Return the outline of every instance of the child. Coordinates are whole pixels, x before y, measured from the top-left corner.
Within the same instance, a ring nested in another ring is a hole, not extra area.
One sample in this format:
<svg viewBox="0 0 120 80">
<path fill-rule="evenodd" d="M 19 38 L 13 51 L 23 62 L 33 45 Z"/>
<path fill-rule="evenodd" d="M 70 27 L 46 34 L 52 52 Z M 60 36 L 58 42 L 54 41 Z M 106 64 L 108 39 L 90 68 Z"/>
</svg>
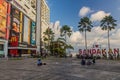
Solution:
<svg viewBox="0 0 120 80">
<path fill-rule="evenodd" d="M 45 65 L 46 65 L 46 63 L 42 63 L 41 59 L 38 59 L 37 64 L 38 66 Z"/>
<path fill-rule="evenodd" d="M 42 63 L 41 59 L 38 59 L 37 64 L 39 66 L 43 65 L 42 64 Z"/>
</svg>

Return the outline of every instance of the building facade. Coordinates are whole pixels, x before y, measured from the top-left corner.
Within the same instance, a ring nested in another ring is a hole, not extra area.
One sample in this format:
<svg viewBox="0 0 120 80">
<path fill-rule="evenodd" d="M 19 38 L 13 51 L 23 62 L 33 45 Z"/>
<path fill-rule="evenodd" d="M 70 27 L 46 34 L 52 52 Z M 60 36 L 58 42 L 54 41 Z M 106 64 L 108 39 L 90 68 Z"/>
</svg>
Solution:
<svg viewBox="0 0 120 80">
<path fill-rule="evenodd" d="M 9 34 L 10 28 L 10 4 L 8 3 L 4 0 L 0 0 L 0 56 L 4 56 L 7 57 L 8 45 Z"/>
<path fill-rule="evenodd" d="M 49 27 L 50 19 L 50 11 L 48 5 L 47 5 L 45 0 L 0 0 L 0 56 L 2 55 L 7 57 L 8 56 L 21 56 L 23 54 L 29 54 L 36 53 L 37 49 L 39 49 L 38 51 L 40 51 L 40 48 L 41 44 L 44 43 L 43 38 L 44 34 L 42 33 Z M 40 12 L 39 16 L 38 18 L 37 12 Z M 39 3 L 37 7 L 37 1 L 41 3 L 40 4 Z M 39 7 L 39 11 L 38 9 Z M 39 25 L 38 23 L 39 21 Z M 42 46 L 44 46 L 43 44 Z"/>
<path fill-rule="evenodd" d="M 45 46 L 43 38 L 44 34 L 44 33 L 49 26 L 50 24 L 50 10 L 45 0 L 41 0 L 41 32 L 42 44 L 43 48 Z"/>
<path fill-rule="evenodd" d="M 11 7 L 10 16 L 11 20 L 10 21 L 10 28 L 8 44 L 8 55 L 11 56 L 21 56 L 22 54 L 26 54 L 30 53 L 28 54 L 35 53 L 36 51 L 36 11 L 35 7 L 36 3 L 31 2 L 34 0 L 7 0 L 8 3 L 11 4 L 10 9 Z"/>
<path fill-rule="evenodd" d="M 46 2 L 46 0 L 37 0 L 37 16 L 36 21 L 37 19 L 37 25 L 36 23 L 37 27 L 37 31 L 36 31 L 38 35 L 36 35 L 37 37 L 36 46 L 37 44 L 37 50 L 38 52 L 42 52 L 43 50 L 44 48 L 45 50 L 45 43 L 43 39 L 44 33 L 49 26 L 50 20 L 50 10 Z"/>
</svg>

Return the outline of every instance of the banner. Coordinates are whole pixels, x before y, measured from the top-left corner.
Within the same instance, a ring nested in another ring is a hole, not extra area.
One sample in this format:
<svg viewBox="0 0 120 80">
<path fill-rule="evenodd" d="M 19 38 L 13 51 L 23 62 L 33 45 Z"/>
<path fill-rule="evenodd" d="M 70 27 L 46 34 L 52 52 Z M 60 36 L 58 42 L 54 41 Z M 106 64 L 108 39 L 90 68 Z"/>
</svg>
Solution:
<svg viewBox="0 0 120 80">
<path fill-rule="evenodd" d="M 29 43 L 30 37 L 30 30 L 29 32 L 30 28 L 30 19 L 28 19 L 24 14 L 24 20 L 23 33 L 23 42 Z"/>
<path fill-rule="evenodd" d="M 6 32 L 6 22 L 7 8 L 7 2 L 6 4 L 5 0 L 0 0 L 0 38 L 4 38 L 5 40 L 6 34 L 5 36 Z"/>
<path fill-rule="evenodd" d="M 16 9 L 14 8 L 16 7 L 12 7 L 12 36 L 18 36 L 20 31 L 20 12 Z"/>
<path fill-rule="evenodd" d="M 35 45 L 36 42 L 35 41 L 36 27 L 36 26 L 35 22 L 32 22 L 31 25 L 31 44 Z"/>
</svg>

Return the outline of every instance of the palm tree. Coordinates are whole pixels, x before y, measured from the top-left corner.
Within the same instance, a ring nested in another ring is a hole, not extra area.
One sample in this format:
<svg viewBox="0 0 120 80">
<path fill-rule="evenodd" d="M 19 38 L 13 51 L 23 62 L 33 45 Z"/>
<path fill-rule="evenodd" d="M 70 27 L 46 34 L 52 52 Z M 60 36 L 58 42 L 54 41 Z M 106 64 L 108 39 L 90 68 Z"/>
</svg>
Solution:
<svg viewBox="0 0 120 80">
<path fill-rule="evenodd" d="M 63 25 L 61 29 L 60 30 L 61 36 L 65 36 L 65 42 L 66 40 L 67 35 L 69 38 L 71 36 L 72 32 L 71 28 L 67 25 Z"/>
<path fill-rule="evenodd" d="M 61 36 L 65 36 L 65 42 L 67 42 L 67 38 L 66 40 L 67 36 L 70 37 L 72 33 L 72 32 L 71 28 L 67 25 L 63 25 L 61 29 L 60 30 Z"/>
<path fill-rule="evenodd" d="M 110 50 L 110 44 L 109 33 L 113 28 L 114 30 L 116 25 L 117 26 L 116 22 L 115 24 L 116 20 L 114 19 L 113 18 L 110 14 L 109 16 L 106 16 L 100 21 L 101 25 L 100 25 L 102 29 L 103 30 L 107 30 L 108 34 L 108 50 Z M 107 59 L 109 56 L 107 52 L 107 54 Z"/>
<path fill-rule="evenodd" d="M 54 52 L 57 53 L 58 56 L 62 57 L 66 56 L 66 49 L 75 49 L 70 45 L 69 45 L 66 43 L 64 38 L 58 38 L 55 42 L 54 40 L 54 44 L 55 48 L 54 46 Z"/>
<path fill-rule="evenodd" d="M 87 50 L 87 39 L 86 34 L 87 30 L 89 32 L 91 32 L 91 28 L 93 27 L 92 23 L 88 17 L 85 17 L 81 18 L 79 23 L 77 24 L 79 24 L 78 27 L 80 32 L 85 32 L 85 47 L 87 52 Z M 86 52 L 86 54 L 88 53 Z"/>
<path fill-rule="evenodd" d="M 53 46 L 51 44 L 54 39 L 54 34 L 52 30 L 51 28 L 50 30 L 49 26 L 44 33 L 43 31 L 44 36 L 43 37 L 44 41 L 47 41 L 48 45 L 48 46 L 45 47 L 50 51 L 50 46 Z"/>
</svg>

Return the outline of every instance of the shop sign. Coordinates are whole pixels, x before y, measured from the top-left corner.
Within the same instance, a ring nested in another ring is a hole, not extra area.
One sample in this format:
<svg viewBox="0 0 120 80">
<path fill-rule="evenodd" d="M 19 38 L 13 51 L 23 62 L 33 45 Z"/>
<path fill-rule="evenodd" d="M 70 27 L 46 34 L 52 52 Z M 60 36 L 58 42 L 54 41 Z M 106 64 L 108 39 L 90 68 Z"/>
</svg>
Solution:
<svg viewBox="0 0 120 80">
<path fill-rule="evenodd" d="M 18 45 L 18 37 L 16 36 L 12 36 L 10 39 L 10 46 L 15 47 L 19 46 Z"/>
<path fill-rule="evenodd" d="M 119 54 L 119 48 L 115 48 L 107 50 L 108 49 L 101 49 L 97 48 L 93 48 L 91 49 L 87 49 L 87 52 L 86 49 L 79 49 L 79 54 L 87 54 L 85 53 L 90 54 L 105 54 L 109 53 L 112 54 L 110 53 L 115 54 Z"/>
</svg>

